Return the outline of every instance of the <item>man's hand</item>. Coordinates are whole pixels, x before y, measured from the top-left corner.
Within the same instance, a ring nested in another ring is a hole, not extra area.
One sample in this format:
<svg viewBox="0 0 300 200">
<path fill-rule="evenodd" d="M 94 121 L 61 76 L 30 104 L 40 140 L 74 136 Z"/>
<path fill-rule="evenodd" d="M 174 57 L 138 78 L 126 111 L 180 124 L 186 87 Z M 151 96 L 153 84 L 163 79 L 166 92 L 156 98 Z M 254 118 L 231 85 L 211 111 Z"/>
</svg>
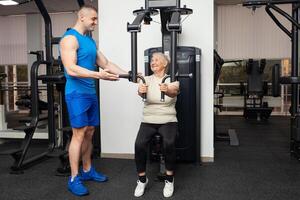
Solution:
<svg viewBox="0 0 300 200">
<path fill-rule="evenodd" d="M 138 88 L 139 95 L 140 94 L 148 93 L 147 92 L 147 88 L 149 87 L 145 84 L 140 84 Z"/>
<path fill-rule="evenodd" d="M 110 73 L 110 70 L 108 69 L 103 69 L 105 70 L 100 70 L 102 71 L 98 72 L 99 76 L 99 79 L 114 81 L 119 80 L 118 75 L 117 75 Z"/>
</svg>

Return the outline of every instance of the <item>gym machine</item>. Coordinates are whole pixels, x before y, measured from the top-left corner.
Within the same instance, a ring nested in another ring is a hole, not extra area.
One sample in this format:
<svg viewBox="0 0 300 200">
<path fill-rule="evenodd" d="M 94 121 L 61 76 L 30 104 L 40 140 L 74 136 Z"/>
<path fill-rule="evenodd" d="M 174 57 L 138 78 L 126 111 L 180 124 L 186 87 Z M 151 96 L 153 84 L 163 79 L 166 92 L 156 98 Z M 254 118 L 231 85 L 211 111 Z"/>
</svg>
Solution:
<svg viewBox="0 0 300 200">
<path fill-rule="evenodd" d="M 246 66 L 247 80 L 247 86 L 244 95 L 244 113 L 243 115 L 245 119 L 255 119 L 258 121 L 262 121 L 260 120 L 266 121 L 270 116 L 273 110 L 273 108 L 268 106 L 268 102 L 264 102 L 263 100 L 264 94 L 265 96 L 268 92 L 268 83 L 265 81 L 263 81 L 263 75 L 266 64 L 266 59 L 257 60 L 249 59 L 247 62 Z"/>
<path fill-rule="evenodd" d="M 214 51 L 214 95 L 215 95 L 217 99 L 221 99 L 224 97 L 224 93 L 223 92 L 217 91 L 217 85 L 222 69 L 223 65 L 226 63 L 238 62 L 242 62 L 242 60 L 232 60 L 224 61 L 215 49 Z M 214 137 L 215 141 L 229 141 L 230 146 L 239 146 L 239 140 L 235 129 L 228 129 L 227 132 L 221 133 L 220 132 L 218 133 L 216 129 L 216 120 L 214 120 Z M 220 111 L 221 113 L 222 109 L 222 105 L 215 104 L 214 107 Z"/>
<path fill-rule="evenodd" d="M 25 132 L 25 136 L 20 147 L 21 148 L 9 150 L 5 152 L 1 152 L 1 154 L 10 154 L 14 158 L 14 162 L 11 168 L 11 173 L 18 174 L 23 173 L 23 169 L 24 169 L 38 162 L 39 161 L 50 157 L 54 150 L 56 146 L 55 118 L 54 101 L 54 88 L 53 84 L 47 83 L 47 91 L 48 113 L 48 145 L 42 153 L 39 153 L 33 156 L 27 156 L 28 151 L 30 147 L 31 142 L 39 121 L 40 121 L 38 101 L 39 100 L 38 85 L 38 81 L 42 80 L 43 82 L 48 81 L 53 74 L 53 65 L 59 65 L 57 61 L 53 59 L 52 52 L 52 44 L 58 44 L 60 38 L 52 38 L 52 30 L 50 17 L 42 1 L 40 0 L 34 0 L 35 3 L 43 17 L 45 24 L 45 45 L 46 59 L 44 59 L 44 51 L 31 52 L 37 56 L 37 60 L 32 64 L 30 73 L 31 81 L 31 100 L 32 104 L 31 109 L 31 118 L 29 126 L 25 126 L 14 128 L 16 130 L 22 130 Z M 46 65 L 47 74 L 45 75 L 38 76 L 38 70 L 41 65 Z M 61 76 L 55 77 L 61 80 L 59 81 L 63 81 L 63 76 L 59 75 Z"/>
<path fill-rule="evenodd" d="M 280 77 L 280 65 L 275 65 L 273 69 L 273 81 L 272 86 L 273 92 L 273 96 L 279 96 L 279 89 L 280 84 L 290 84 L 292 92 L 291 101 L 291 106 L 290 110 L 291 116 L 290 142 L 290 150 L 291 154 L 295 156 L 300 161 L 300 123 L 299 100 L 299 90 L 300 78 L 298 74 L 299 70 L 298 58 L 299 54 L 298 52 L 299 46 L 298 44 L 299 40 L 298 36 L 300 27 L 299 20 L 299 16 L 300 4 L 299 0 L 271 0 L 267 1 L 253 0 L 247 0 L 243 2 L 243 6 L 252 7 L 253 11 L 258 6 L 264 6 L 267 13 L 275 23 L 282 31 L 286 33 L 289 38 L 290 38 L 292 43 L 291 56 L 292 63 L 291 76 L 284 77 Z M 292 30 L 290 31 L 279 21 L 273 13 L 272 10 L 276 12 L 282 16 L 290 22 L 292 26 Z M 279 4 L 292 4 L 292 15 L 288 14 L 277 6 Z"/>
<path fill-rule="evenodd" d="M 40 161 L 52 157 L 60 157 L 63 164 L 68 164 L 63 162 L 62 158 L 67 154 L 68 139 L 70 139 L 71 129 L 67 127 L 68 123 L 66 108 L 64 104 L 64 89 L 65 79 L 62 64 L 60 60 L 53 57 L 53 45 L 59 45 L 60 37 L 52 37 L 52 25 L 50 16 L 42 0 L 33 0 L 42 16 L 45 24 L 45 59 L 44 56 L 44 51 L 30 52 L 37 56 L 37 61 L 34 62 L 31 68 L 31 86 L 32 116 L 29 126 L 25 126 L 14 128 L 17 130 L 23 130 L 25 133 L 25 137 L 22 142 L 20 148 L 1 152 L 0 154 L 9 154 L 15 159 L 14 163 L 11 167 L 11 173 L 18 174 L 23 173 L 23 169 L 27 168 Z M 38 81 L 40 80 L 47 85 L 48 121 L 48 145 L 43 152 L 33 156 L 27 156 L 28 151 L 37 126 L 40 119 L 38 101 L 39 98 L 38 93 Z M 99 126 L 94 137 L 99 139 L 94 141 L 94 156 L 100 156 L 100 131 Z M 55 84 L 58 91 L 61 105 L 56 114 L 54 103 L 54 86 Z M 46 75 L 38 75 L 38 70 L 41 65 L 46 65 Z M 85 5 L 83 0 L 77 0 L 79 6 Z M 55 122 L 56 116 L 58 116 L 58 127 Z M 64 148 L 64 151 L 63 151 L 59 148 Z M 30 0 L 25 3 L 31 2 Z"/>
<path fill-rule="evenodd" d="M 133 22 L 127 24 L 127 30 L 131 35 L 131 70 L 129 74 L 120 75 L 120 78 L 127 78 L 131 81 L 136 83 L 139 76 L 137 73 L 137 33 L 141 31 L 141 24 L 149 25 L 152 20 L 151 16 L 160 14 L 162 38 L 162 46 L 148 49 L 144 51 L 145 61 L 145 76 L 151 75 L 150 64 L 151 57 L 154 52 L 162 52 L 170 57 L 169 77 L 172 83 L 177 80 L 180 81 L 180 93 L 177 98 L 176 108 L 178 121 L 179 133 L 176 142 L 176 155 L 178 161 L 200 162 L 200 72 L 201 50 L 195 47 L 179 47 L 177 44 L 177 35 L 182 32 L 181 16 L 184 15 L 192 14 L 192 9 L 180 6 L 180 0 L 145 0 L 145 7 L 132 12 L 136 16 Z M 160 169 L 161 174 L 164 173 L 163 157 L 161 149 L 161 136 L 157 134 L 154 137 L 150 145 L 150 157 L 155 160 L 159 160 L 161 164 Z M 163 92 L 161 96 L 161 101 L 165 101 Z M 164 177 L 158 177 L 159 179 Z"/>
</svg>

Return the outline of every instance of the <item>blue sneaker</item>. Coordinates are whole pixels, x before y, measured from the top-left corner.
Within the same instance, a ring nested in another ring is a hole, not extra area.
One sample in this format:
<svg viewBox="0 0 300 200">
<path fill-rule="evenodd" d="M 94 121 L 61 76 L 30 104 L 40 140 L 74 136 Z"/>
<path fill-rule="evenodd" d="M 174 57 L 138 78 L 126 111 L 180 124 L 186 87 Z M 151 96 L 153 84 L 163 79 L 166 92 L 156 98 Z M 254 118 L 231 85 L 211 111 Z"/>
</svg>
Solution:
<svg viewBox="0 0 300 200">
<path fill-rule="evenodd" d="M 71 181 L 71 177 L 69 177 L 68 184 L 68 190 L 72 193 L 77 196 L 83 196 L 89 194 L 89 191 L 88 190 L 82 183 L 79 176 L 77 176 L 79 175 L 75 176 L 73 181 Z"/>
<path fill-rule="evenodd" d="M 96 171 L 94 167 L 93 168 L 92 166 L 88 172 L 84 172 L 82 168 L 80 169 L 81 179 L 82 180 L 84 181 L 91 180 L 98 182 L 104 182 L 108 180 L 108 177 L 101 173 Z"/>
</svg>

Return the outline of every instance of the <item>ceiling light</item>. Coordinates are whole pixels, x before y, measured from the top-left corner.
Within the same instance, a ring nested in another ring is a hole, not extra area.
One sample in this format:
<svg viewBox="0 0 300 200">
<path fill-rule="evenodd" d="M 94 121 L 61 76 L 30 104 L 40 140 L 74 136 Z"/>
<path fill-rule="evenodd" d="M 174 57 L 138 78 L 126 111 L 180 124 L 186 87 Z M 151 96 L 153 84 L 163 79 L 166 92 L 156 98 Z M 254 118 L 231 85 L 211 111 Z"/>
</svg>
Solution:
<svg viewBox="0 0 300 200">
<path fill-rule="evenodd" d="M 19 3 L 15 1 L 11 0 L 0 0 L 0 5 L 8 6 L 11 5 L 18 5 Z"/>
</svg>

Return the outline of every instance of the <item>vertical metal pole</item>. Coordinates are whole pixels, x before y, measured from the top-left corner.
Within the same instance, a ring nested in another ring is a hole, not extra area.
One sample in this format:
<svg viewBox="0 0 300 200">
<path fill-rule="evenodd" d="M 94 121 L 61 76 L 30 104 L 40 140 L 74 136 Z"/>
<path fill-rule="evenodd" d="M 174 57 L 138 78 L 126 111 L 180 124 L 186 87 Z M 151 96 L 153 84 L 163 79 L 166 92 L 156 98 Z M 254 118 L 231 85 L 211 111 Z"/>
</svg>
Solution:
<svg viewBox="0 0 300 200">
<path fill-rule="evenodd" d="M 161 26 L 162 40 L 162 53 L 165 53 L 169 55 L 170 57 L 171 45 L 171 34 L 167 29 L 167 24 L 170 19 L 171 18 L 170 13 L 167 13 L 163 10 L 165 9 L 160 9 Z"/>
<path fill-rule="evenodd" d="M 18 106 L 14 103 L 17 101 L 18 92 L 17 87 L 18 86 L 17 83 L 17 66 L 15 65 L 13 65 L 13 85 L 12 83 L 13 89 L 13 109 L 14 111 L 18 110 Z"/>
<path fill-rule="evenodd" d="M 36 4 L 40 12 L 43 17 L 45 25 L 45 48 L 46 52 L 47 70 L 47 75 L 51 75 L 52 74 L 52 70 L 53 52 L 51 40 L 52 40 L 52 28 L 51 19 L 48 12 L 43 3 L 42 0 L 35 0 L 35 4 Z M 47 84 L 47 92 L 48 112 L 48 126 L 49 144 L 49 148 L 54 148 L 56 144 L 56 133 L 55 122 L 54 101 L 54 88 L 53 84 Z"/>
<path fill-rule="evenodd" d="M 180 8 L 180 0 L 176 0 L 176 7 L 179 8 Z"/>
<path fill-rule="evenodd" d="M 296 143 L 295 138 L 296 134 L 298 134 L 296 130 L 297 124 L 297 117 L 299 101 L 299 96 L 298 85 L 294 84 L 293 83 L 291 87 L 292 91 L 291 104 L 291 143 L 290 147 L 292 152 L 294 151 Z M 298 76 L 298 28 L 294 25 L 292 25 L 292 54 L 291 59 L 292 57 L 292 63 L 291 76 L 295 77 Z M 297 4 L 293 4 L 292 7 L 292 18 L 298 21 L 298 8 L 296 8 Z"/>
<path fill-rule="evenodd" d="M 147 10 L 149 7 L 149 1 L 147 0 L 145 0 L 145 9 Z"/>
<path fill-rule="evenodd" d="M 171 63 L 170 74 L 171 82 L 174 82 L 175 81 L 175 77 L 177 61 L 177 33 L 176 31 L 172 31 L 171 34 L 171 53 L 170 51 L 171 59 Z"/>
<path fill-rule="evenodd" d="M 298 29 L 297 27 L 293 25 L 292 28 L 292 70 L 291 75 L 294 76 L 298 76 Z M 292 114 L 293 118 L 298 111 L 298 86 L 294 84 L 292 84 L 292 105 L 292 111 L 291 116 Z M 298 9 L 295 9 L 294 11 L 295 4 L 293 4 L 293 12 L 292 16 L 294 19 L 298 19 Z"/>
<path fill-rule="evenodd" d="M 131 53 L 132 75 L 132 82 L 137 82 L 137 32 L 131 32 Z"/>
<path fill-rule="evenodd" d="M 196 69 L 196 73 L 195 77 L 196 81 L 196 92 L 195 90 L 196 96 L 196 159 L 197 163 L 201 163 L 201 121 L 201 50 L 197 48 L 195 48 L 195 53 Z"/>
<path fill-rule="evenodd" d="M 10 110 L 9 103 L 9 91 L 7 90 L 5 90 L 5 95 L 4 93 L 5 97 L 5 101 L 4 102 L 5 106 L 5 110 L 8 112 Z M 5 68 L 5 72 L 7 75 L 7 77 L 5 79 L 5 84 L 6 88 L 8 86 L 9 70 L 8 65 L 5 65 L 4 68 Z"/>
</svg>

